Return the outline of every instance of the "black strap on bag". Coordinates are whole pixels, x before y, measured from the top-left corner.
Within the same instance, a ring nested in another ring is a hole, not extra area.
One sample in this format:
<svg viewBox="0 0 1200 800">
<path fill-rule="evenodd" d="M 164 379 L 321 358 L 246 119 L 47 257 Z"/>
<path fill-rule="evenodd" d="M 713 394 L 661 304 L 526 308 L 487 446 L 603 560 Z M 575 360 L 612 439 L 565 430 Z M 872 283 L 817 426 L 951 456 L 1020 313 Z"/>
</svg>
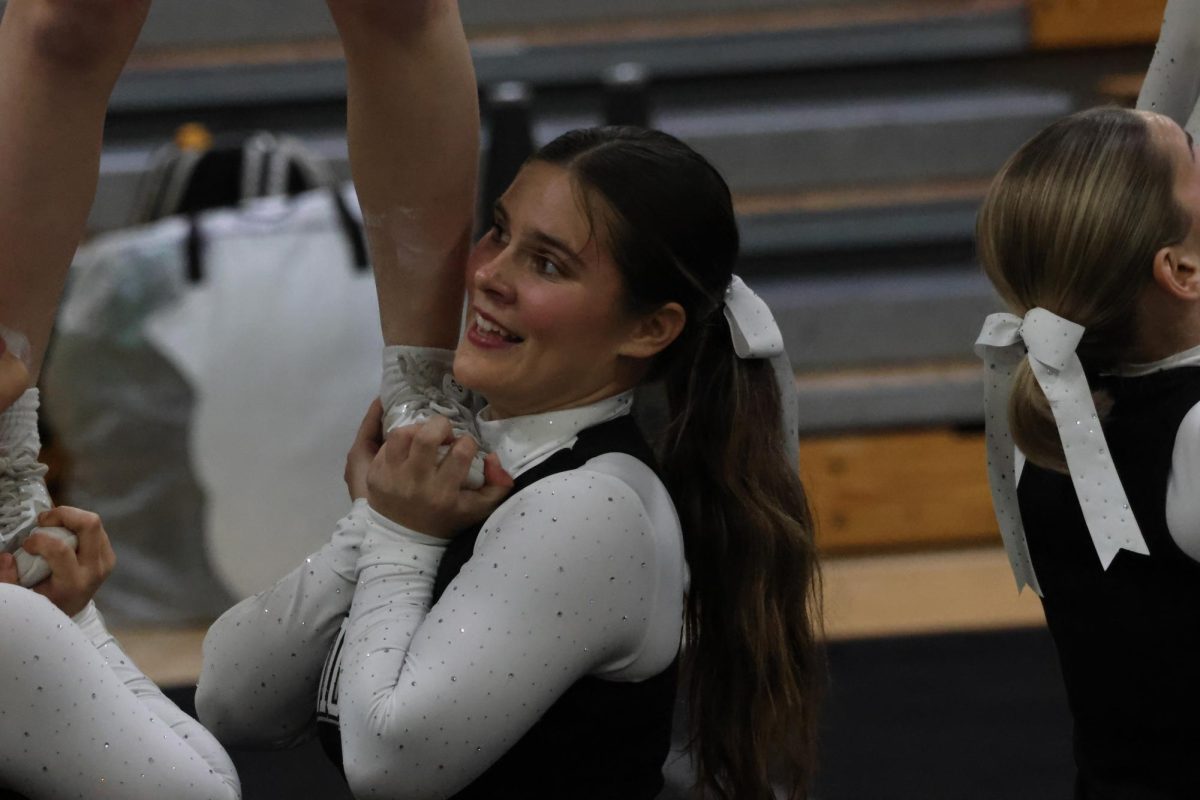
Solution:
<svg viewBox="0 0 1200 800">
<path fill-rule="evenodd" d="M 649 127 L 651 112 L 648 90 L 649 84 L 649 73 L 643 65 L 629 62 L 614 65 L 605 71 L 603 78 L 604 96 L 604 115 L 606 125 L 623 126 Z"/>
<path fill-rule="evenodd" d="M 199 218 L 203 211 L 236 206 L 249 199 L 271 195 L 293 196 L 317 189 L 326 188 L 350 250 L 356 272 L 369 270 L 368 251 L 362 227 L 349 208 L 333 173 L 325 163 L 294 138 L 260 132 L 248 137 L 226 138 L 203 150 L 171 144 L 161 149 L 143 178 L 131 223 L 139 224 L 181 214 L 188 218 L 189 229 L 185 244 L 185 273 L 191 283 L 203 281 L 205 240 Z"/>
<path fill-rule="evenodd" d="M 494 204 L 515 178 L 521 167 L 534 150 L 532 130 L 532 91 L 529 84 L 508 80 L 488 88 L 483 106 L 488 120 L 489 138 L 481 184 L 479 220 L 484 227 L 490 226 Z"/>
</svg>

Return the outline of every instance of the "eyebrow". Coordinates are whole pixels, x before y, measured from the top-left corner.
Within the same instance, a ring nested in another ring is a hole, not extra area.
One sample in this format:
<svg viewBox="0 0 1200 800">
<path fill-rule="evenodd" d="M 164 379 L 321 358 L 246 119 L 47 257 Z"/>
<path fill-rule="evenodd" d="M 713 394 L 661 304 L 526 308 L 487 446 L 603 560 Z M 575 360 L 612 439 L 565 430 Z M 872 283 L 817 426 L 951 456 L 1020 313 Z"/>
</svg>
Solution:
<svg viewBox="0 0 1200 800">
<path fill-rule="evenodd" d="M 539 230 L 535 230 L 530 234 L 530 238 L 545 247 L 556 251 L 578 269 L 585 265 L 582 259 L 565 241 Z M 494 215 L 503 222 L 509 221 L 509 216 L 501 200 L 497 200 L 494 205 Z"/>
</svg>

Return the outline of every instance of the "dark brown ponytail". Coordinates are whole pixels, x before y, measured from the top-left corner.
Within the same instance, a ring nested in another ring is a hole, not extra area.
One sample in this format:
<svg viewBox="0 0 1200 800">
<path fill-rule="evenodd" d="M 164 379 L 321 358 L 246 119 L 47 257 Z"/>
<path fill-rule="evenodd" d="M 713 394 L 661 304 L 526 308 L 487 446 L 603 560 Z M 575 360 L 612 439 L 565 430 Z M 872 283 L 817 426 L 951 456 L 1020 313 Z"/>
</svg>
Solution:
<svg viewBox="0 0 1200 800">
<path fill-rule="evenodd" d="M 702 790 L 722 800 L 772 798 L 773 768 L 780 768 L 792 799 L 806 797 L 815 763 L 816 707 L 823 683 L 818 578 L 812 520 L 803 488 L 787 454 L 781 427 L 780 393 L 769 361 L 737 359 L 720 305 L 738 250 L 738 237 L 729 190 L 720 175 L 697 153 L 667 134 L 630 128 L 605 128 L 570 132 L 544 148 L 535 158 L 570 168 L 607 236 L 607 242 L 626 282 L 629 311 L 636 313 L 679 301 L 689 319 L 681 336 L 660 357 L 651 374 L 666 385 L 670 420 L 661 448 L 663 476 L 681 519 L 691 577 L 685 623 L 685 673 L 689 679 L 693 756 Z"/>
<path fill-rule="evenodd" d="M 802 485 L 791 469 L 780 432 L 779 393 L 770 363 L 762 360 L 742 361 L 734 356 L 722 314 L 714 324 L 704 326 L 693 351 L 666 377 L 673 422 L 668 429 L 664 462 L 665 480 L 684 522 L 693 589 L 687 602 L 686 637 L 692 645 L 687 656 L 691 716 L 697 732 L 694 752 L 701 782 L 726 798 L 769 798 L 771 758 L 783 758 L 793 783 L 789 797 L 805 796 L 815 761 L 817 701 L 824 681 L 818 637 L 819 595 L 812 520 Z"/>
</svg>

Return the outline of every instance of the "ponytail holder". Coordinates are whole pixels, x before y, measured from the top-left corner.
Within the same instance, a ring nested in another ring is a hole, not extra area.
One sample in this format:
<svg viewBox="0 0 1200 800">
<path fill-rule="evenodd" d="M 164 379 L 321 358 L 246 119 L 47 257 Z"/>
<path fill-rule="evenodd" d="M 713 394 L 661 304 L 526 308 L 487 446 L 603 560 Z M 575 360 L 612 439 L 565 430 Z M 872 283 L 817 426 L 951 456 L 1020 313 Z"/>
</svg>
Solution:
<svg viewBox="0 0 1200 800">
<path fill-rule="evenodd" d="M 0 325 L 0 337 L 4 342 L 7 352 L 11 353 L 25 365 L 27 369 L 32 369 L 32 355 L 30 342 L 24 334 L 16 330 Z"/>
<path fill-rule="evenodd" d="M 1040 308 L 1033 308 L 1023 319 L 1003 312 L 988 316 L 974 347 L 977 354 L 986 363 L 984 403 L 990 488 L 1002 536 L 1019 591 L 1028 584 L 1039 596 L 1043 594 L 1032 565 L 1018 503 L 1015 452 L 1007 410 L 1017 368 L 1026 354 L 1034 375 L 1049 403 L 1061 440 L 1073 484 L 1102 569 L 1107 569 L 1121 548 L 1148 556 L 1149 552 L 1109 452 L 1083 368 L 1076 350 L 1086 328 Z"/>
<path fill-rule="evenodd" d="M 783 339 L 777 324 L 765 302 L 759 297 L 737 276 L 733 275 L 725 294 L 724 315 L 730 329 L 735 353 L 740 359 L 765 359 L 780 355 L 784 352 Z"/>
</svg>

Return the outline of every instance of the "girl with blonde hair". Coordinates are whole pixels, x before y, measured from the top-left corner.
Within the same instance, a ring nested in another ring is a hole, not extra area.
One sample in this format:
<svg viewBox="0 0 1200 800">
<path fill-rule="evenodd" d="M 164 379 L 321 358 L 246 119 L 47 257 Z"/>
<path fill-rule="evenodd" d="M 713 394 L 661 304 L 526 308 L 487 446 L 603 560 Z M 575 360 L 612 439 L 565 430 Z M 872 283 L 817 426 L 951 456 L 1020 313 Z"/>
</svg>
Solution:
<svg viewBox="0 0 1200 800">
<path fill-rule="evenodd" d="M 1200 698 L 1194 690 L 1194 654 L 1200 645 L 1200 394 L 1200 167 L 1187 124 L 1200 90 L 1200 2 L 1172 0 L 1138 110 L 1103 108 L 1084 111 L 1050 125 L 1021 148 L 997 175 L 978 218 L 978 252 L 985 271 L 1012 312 L 989 317 L 977 343 L 985 368 L 989 471 L 1000 527 L 1019 586 L 1030 585 L 1040 596 L 1059 655 L 1074 722 L 1078 798 L 1179 798 L 1200 796 L 1200 773 L 1193 755 L 1200 744 Z"/>
</svg>

